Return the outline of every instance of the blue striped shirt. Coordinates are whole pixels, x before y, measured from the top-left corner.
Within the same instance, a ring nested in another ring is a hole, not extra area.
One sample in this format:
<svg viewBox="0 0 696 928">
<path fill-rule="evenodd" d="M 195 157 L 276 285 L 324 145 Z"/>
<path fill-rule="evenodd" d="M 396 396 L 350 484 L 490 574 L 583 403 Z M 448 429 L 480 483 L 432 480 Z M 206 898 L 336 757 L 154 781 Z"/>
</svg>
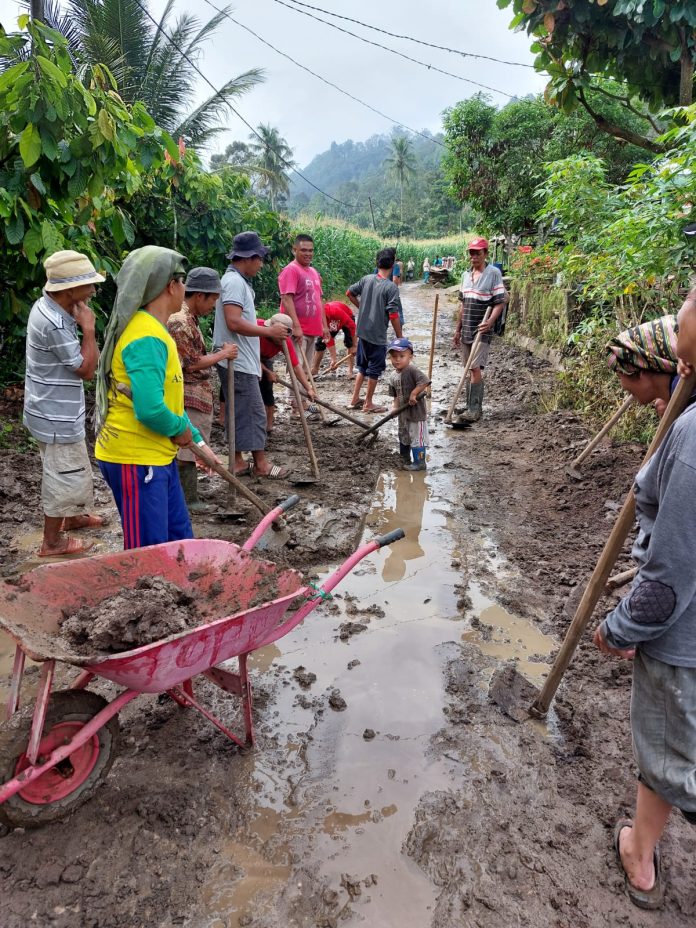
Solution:
<svg viewBox="0 0 696 928">
<path fill-rule="evenodd" d="M 85 403 L 83 381 L 75 372 L 83 363 L 76 321 L 45 292 L 31 309 L 27 326 L 25 390 L 23 422 L 35 439 L 47 443 L 73 443 L 85 439 Z"/>
</svg>

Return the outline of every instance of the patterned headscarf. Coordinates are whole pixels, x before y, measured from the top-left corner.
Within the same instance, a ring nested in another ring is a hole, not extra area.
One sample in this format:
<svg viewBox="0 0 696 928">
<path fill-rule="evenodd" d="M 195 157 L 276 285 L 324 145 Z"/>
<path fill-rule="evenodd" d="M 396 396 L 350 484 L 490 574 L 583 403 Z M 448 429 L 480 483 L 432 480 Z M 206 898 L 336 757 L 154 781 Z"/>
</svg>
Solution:
<svg viewBox="0 0 696 928">
<path fill-rule="evenodd" d="M 624 331 L 610 341 L 607 346 L 608 357 L 607 362 L 609 367 L 617 373 L 634 374 L 643 370 L 657 373 L 676 374 L 678 360 L 676 350 L 677 339 L 676 330 L 676 316 L 668 315 L 631 328 Z"/>
<path fill-rule="evenodd" d="M 130 320 L 137 311 L 158 296 L 165 288 L 175 273 L 186 273 L 185 266 L 187 259 L 176 251 L 158 246 L 148 245 L 132 251 L 126 258 L 116 278 L 117 294 L 105 333 L 104 342 L 98 366 L 96 379 L 95 426 L 96 432 L 101 429 L 107 414 L 113 355 L 117 342 Z"/>
</svg>

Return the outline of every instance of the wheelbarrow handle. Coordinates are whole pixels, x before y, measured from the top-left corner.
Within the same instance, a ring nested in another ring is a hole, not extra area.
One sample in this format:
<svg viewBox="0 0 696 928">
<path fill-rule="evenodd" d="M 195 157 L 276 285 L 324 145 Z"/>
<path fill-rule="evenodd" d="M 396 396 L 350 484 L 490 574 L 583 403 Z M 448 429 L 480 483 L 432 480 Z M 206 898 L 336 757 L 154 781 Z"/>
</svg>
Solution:
<svg viewBox="0 0 696 928">
<path fill-rule="evenodd" d="M 279 507 L 282 512 L 286 512 L 292 508 L 300 502 L 300 498 L 298 494 L 293 494 L 279 504 Z"/>
<path fill-rule="evenodd" d="M 296 494 L 293 494 L 267 513 L 259 523 L 242 547 L 246 551 L 252 551 L 269 526 L 275 526 L 284 521 L 279 518 L 283 512 L 286 512 L 300 501 L 300 497 Z"/>
<path fill-rule="evenodd" d="M 398 528 L 375 539 L 376 545 L 380 548 L 391 544 L 405 537 L 405 532 L 402 528 Z"/>
</svg>

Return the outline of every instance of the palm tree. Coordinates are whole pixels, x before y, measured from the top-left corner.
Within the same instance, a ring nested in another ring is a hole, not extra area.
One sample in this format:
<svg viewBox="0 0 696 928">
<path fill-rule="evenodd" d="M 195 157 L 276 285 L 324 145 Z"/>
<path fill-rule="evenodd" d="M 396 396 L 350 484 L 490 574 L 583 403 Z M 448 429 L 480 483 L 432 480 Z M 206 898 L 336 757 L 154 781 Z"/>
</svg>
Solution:
<svg viewBox="0 0 696 928">
<path fill-rule="evenodd" d="M 409 178 L 416 173 L 416 162 L 409 139 L 404 136 L 396 136 L 391 138 L 391 156 L 383 161 L 390 173 L 398 179 L 400 186 L 400 225 L 403 230 L 403 192 L 404 184 L 408 182 Z"/>
<path fill-rule="evenodd" d="M 66 12 L 62 11 L 58 0 L 45 0 L 45 22 L 62 33 L 67 38 L 77 68 L 102 62 L 110 69 L 117 83 L 119 93 L 127 103 L 141 101 L 159 126 L 172 135 L 198 147 L 206 145 L 223 127 L 218 123 L 229 111 L 229 103 L 264 80 L 263 69 L 251 69 L 227 81 L 218 92 L 189 112 L 195 93 L 197 74 L 194 67 L 202 58 L 204 44 L 216 31 L 231 8 L 226 6 L 201 27 L 199 20 L 187 12 L 171 22 L 174 0 L 168 1 L 158 23 L 147 14 L 148 0 L 68 0 Z"/>
<path fill-rule="evenodd" d="M 295 164 L 292 150 L 285 139 L 281 136 L 278 129 L 267 124 L 261 124 L 257 127 L 256 134 L 250 135 L 251 142 L 249 146 L 255 158 L 255 168 L 260 178 L 258 183 L 259 189 L 268 196 L 271 209 L 275 210 L 279 199 L 287 196 L 289 192 L 289 171 Z"/>
</svg>

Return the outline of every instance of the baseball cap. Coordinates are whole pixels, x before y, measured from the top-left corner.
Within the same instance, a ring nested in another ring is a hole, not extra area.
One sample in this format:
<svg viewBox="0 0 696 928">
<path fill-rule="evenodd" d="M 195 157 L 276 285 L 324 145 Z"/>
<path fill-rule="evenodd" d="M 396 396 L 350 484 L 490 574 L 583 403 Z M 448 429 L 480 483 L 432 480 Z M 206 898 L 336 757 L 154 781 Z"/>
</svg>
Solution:
<svg viewBox="0 0 696 928">
<path fill-rule="evenodd" d="M 269 327 L 275 324 L 283 324 L 289 329 L 293 329 L 293 322 L 290 316 L 286 314 L 278 313 L 264 321 L 264 326 Z"/>
<path fill-rule="evenodd" d="M 407 350 L 414 351 L 412 342 L 408 338 L 400 337 L 391 342 L 391 343 L 388 347 L 388 353 L 392 351 L 402 351 Z"/>
<path fill-rule="evenodd" d="M 468 250 L 489 250 L 489 242 L 484 238 L 480 237 L 472 240 L 468 245 Z"/>
<path fill-rule="evenodd" d="M 220 294 L 222 289 L 220 277 L 214 269 L 207 267 L 195 267 L 190 270 L 186 278 L 185 285 L 186 292 L 195 292 L 215 294 Z"/>
<path fill-rule="evenodd" d="M 250 231 L 240 233 L 234 237 L 232 247 L 230 253 L 226 256 L 229 261 L 235 258 L 248 258 L 257 256 L 265 259 L 270 252 L 269 248 L 263 245 L 259 236 L 256 232 Z"/>
</svg>

